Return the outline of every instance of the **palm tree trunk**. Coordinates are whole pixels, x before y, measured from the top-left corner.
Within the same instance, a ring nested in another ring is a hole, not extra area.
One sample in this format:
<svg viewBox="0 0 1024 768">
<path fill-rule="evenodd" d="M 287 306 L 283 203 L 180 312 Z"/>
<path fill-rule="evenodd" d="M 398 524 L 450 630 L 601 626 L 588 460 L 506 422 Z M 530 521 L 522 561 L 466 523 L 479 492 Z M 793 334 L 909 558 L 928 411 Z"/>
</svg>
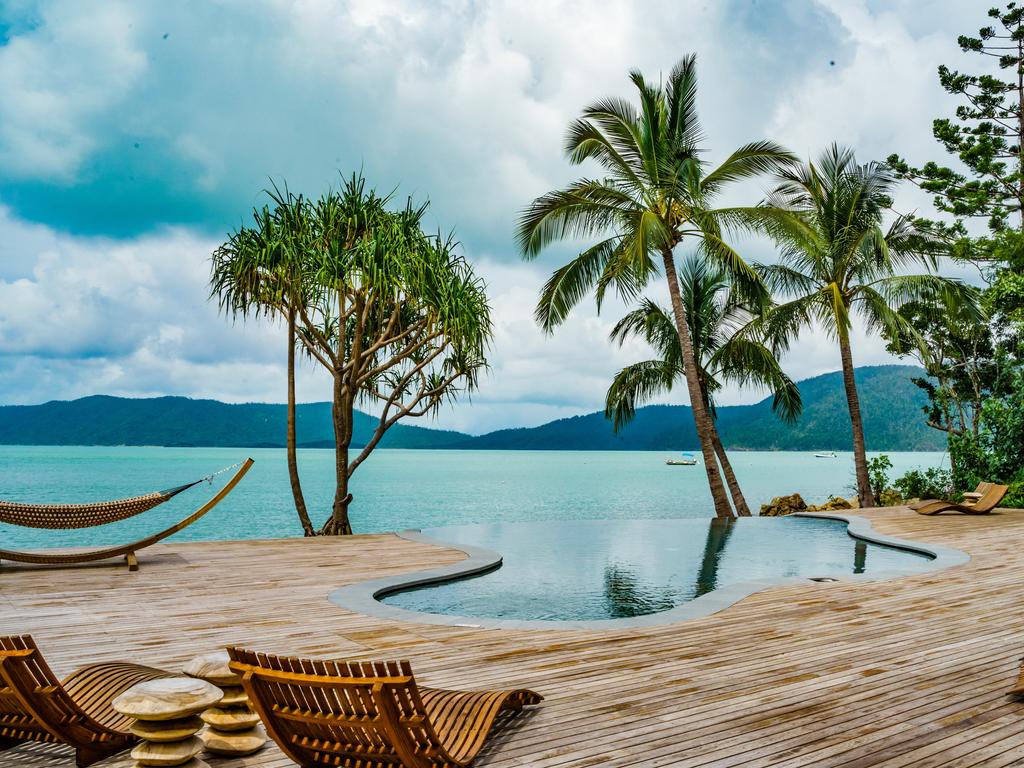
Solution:
<svg viewBox="0 0 1024 768">
<path fill-rule="evenodd" d="M 352 434 L 353 412 L 353 401 L 344 388 L 341 376 L 336 373 L 334 377 L 334 395 L 332 405 L 332 416 L 335 440 L 336 478 L 336 488 L 331 517 L 321 530 L 321 534 L 332 535 L 348 535 L 352 534 L 348 513 L 348 507 L 353 498 L 348 489 L 349 478 L 348 474 L 349 450 Z"/>
<path fill-rule="evenodd" d="M 297 464 L 296 439 L 295 356 L 296 335 L 295 324 L 295 313 L 292 309 L 288 315 L 287 395 L 287 431 L 286 448 L 289 476 L 295 507 L 305 536 L 315 536 L 316 534 L 309 516 L 301 487 Z"/>
<path fill-rule="evenodd" d="M 853 447 L 859 503 L 861 508 L 867 508 L 875 505 L 868 474 L 862 418 L 854 376 L 854 369 L 849 339 L 845 332 L 840 332 L 839 339 L 843 371 L 843 379 L 847 397 L 853 437 Z"/>
<path fill-rule="evenodd" d="M 685 375 L 697 434 L 700 442 L 704 465 L 717 517 L 731 518 L 734 516 L 718 466 L 716 453 L 711 437 L 713 424 L 705 404 L 689 327 L 686 319 L 672 249 L 665 248 L 662 254 L 677 331 L 679 338 Z"/>
<path fill-rule="evenodd" d="M 717 426 L 712 420 L 712 442 L 734 505 L 738 516 L 751 516 L 751 512 L 740 487 L 717 430 Z"/>
</svg>

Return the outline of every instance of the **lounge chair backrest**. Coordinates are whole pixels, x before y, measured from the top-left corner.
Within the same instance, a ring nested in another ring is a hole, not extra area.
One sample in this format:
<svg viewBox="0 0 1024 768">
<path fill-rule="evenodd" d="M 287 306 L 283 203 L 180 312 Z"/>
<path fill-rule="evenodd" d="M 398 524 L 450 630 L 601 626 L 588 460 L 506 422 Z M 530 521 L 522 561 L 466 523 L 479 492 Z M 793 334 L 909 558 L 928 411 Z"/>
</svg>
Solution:
<svg viewBox="0 0 1024 768">
<path fill-rule="evenodd" d="M 0 637 L 0 685 L 4 686 L 0 693 L 0 734 L 25 740 L 56 743 L 62 741 L 60 735 L 47 729 L 42 723 L 62 723 L 69 729 L 81 728 L 80 724 L 88 718 L 68 695 L 48 665 L 30 636 Z M 39 708 L 39 713 L 31 711 L 25 701 L 31 701 L 33 707 Z"/>
<path fill-rule="evenodd" d="M 996 507 L 1009 490 L 1007 485 L 989 484 L 988 488 L 984 490 L 983 494 L 972 506 L 973 509 L 981 511 L 990 510 Z"/>
<path fill-rule="evenodd" d="M 300 764 L 348 765 L 353 764 L 411 766 L 448 763 L 449 759 L 427 716 L 408 661 L 373 662 L 318 661 L 276 656 L 230 647 L 231 669 L 241 676 L 254 707 L 277 742 L 292 760 Z"/>
<path fill-rule="evenodd" d="M 4 677 L 0 675 L 0 739 L 23 741 L 37 741 L 48 742 L 55 741 L 49 733 L 37 723 L 24 707 L 12 688 L 5 682 Z M 13 653 L 23 653 L 36 649 L 30 637 L 12 636 L 14 637 L 0 637 L 0 669 L 2 669 L 6 659 Z"/>
</svg>

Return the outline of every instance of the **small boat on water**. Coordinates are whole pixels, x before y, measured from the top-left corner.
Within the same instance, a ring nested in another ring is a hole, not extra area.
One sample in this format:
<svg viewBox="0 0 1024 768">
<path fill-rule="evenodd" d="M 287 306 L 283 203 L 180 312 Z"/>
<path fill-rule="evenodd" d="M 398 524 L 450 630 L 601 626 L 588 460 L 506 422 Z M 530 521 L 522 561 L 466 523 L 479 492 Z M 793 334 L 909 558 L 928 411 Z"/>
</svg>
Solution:
<svg viewBox="0 0 1024 768">
<path fill-rule="evenodd" d="M 828 458 L 833 459 L 837 458 L 837 454 L 833 451 L 826 451 L 824 452 L 819 452 L 814 454 L 816 458 Z"/>
<path fill-rule="evenodd" d="M 685 453 L 679 458 L 665 460 L 666 465 L 677 466 L 693 466 L 698 463 L 697 459 L 691 454 Z"/>
</svg>

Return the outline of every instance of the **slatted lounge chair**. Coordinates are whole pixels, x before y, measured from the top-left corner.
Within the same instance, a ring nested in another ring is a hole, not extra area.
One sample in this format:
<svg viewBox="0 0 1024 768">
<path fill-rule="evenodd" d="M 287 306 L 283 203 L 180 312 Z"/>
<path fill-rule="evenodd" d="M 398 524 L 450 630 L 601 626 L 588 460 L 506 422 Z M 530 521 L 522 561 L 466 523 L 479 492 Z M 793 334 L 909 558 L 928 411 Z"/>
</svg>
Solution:
<svg viewBox="0 0 1024 768">
<path fill-rule="evenodd" d="M 319 661 L 275 656 L 229 647 L 231 669 L 242 677 L 245 690 L 271 736 L 286 755 L 303 768 L 342 766 L 352 768 L 451 768 L 469 765 L 480 751 L 497 718 L 503 713 L 519 711 L 525 705 L 539 704 L 543 697 L 529 690 L 465 692 L 418 687 L 408 662 Z"/>
<path fill-rule="evenodd" d="M 914 508 L 918 514 L 927 515 L 934 515 L 947 511 L 955 511 L 970 515 L 980 515 L 990 513 L 1004 497 L 1008 490 L 1008 485 L 989 484 L 979 499 L 973 503 L 966 503 L 959 504 L 954 502 L 942 500 L 928 500 L 918 503 Z"/>
<path fill-rule="evenodd" d="M 62 681 L 58 681 L 30 636 L 0 637 L 0 751 L 23 742 L 34 742 L 67 744 L 75 748 L 77 765 L 82 768 L 133 746 L 140 739 L 127 731 L 131 719 L 114 711 L 110 702 L 136 683 L 175 675 L 154 668 L 124 663 L 98 663 L 81 668 Z M 6 764 L 0 752 L 0 765 Z"/>
<path fill-rule="evenodd" d="M 963 494 L 965 499 L 964 504 L 972 504 L 982 497 L 985 493 L 993 484 L 990 482 L 980 482 L 973 492 L 966 492 Z M 908 505 L 910 508 L 915 510 L 920 507 L 935 501 L 931 499 L 922 499 Z"/>
<path fill-rule="evenodd" d="M 62 530 L 78 529 L 120 521 L 142 513 L 166 501 L 175 495 L 208 479 L 204 479 L 172 489 L 112 502 L 77 505 L 37 505 L 0 501 L 0 521 L 26 527 Z M 236 473 L 212 498 L 185 519 L 166 529 L 145 538 L 127 544 L 68 553 L 53 553 L 45 551 L 28 552 L 0 549 L 0 563 L 4 560 L 34 564 L 53 565 L 79 564 L 123 557 L 131 572 L 138 570 L 137 552 L 155 544 L 191 525 L 204 516 L 229 494 L 254 463 L 251 458 L 240 464 Z"/>
</svg>

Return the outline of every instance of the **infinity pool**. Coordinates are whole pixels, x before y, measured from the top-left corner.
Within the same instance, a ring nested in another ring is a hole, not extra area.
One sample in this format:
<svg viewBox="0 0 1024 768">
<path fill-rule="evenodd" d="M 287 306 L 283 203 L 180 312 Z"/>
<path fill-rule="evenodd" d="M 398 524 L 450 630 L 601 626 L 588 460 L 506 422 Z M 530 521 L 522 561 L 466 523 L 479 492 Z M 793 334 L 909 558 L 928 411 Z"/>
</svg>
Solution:
<svg viewBox="0 0 1024 768">
<path fill-rule="evenodd" d="M 745 518 L 733 521 L 698 519 L 563 521 L 477 524 L 426 529 L 422 532 L 443 542 L 481 547 L 502 553 L 503 565 L 481 575 L 391 593 L 381 598 L 385 604 L 409 610 L 467 617 L 528 620 L 596 620 L 635 617 L 669 610 L 722 587 L 749 581 L 791 577 L 824 578 L 856 574 L 897 575 L 927 571 L 931 557 L 851 538 L 842 521 L 788 517 L 784 518 Z"/>
</svg>

